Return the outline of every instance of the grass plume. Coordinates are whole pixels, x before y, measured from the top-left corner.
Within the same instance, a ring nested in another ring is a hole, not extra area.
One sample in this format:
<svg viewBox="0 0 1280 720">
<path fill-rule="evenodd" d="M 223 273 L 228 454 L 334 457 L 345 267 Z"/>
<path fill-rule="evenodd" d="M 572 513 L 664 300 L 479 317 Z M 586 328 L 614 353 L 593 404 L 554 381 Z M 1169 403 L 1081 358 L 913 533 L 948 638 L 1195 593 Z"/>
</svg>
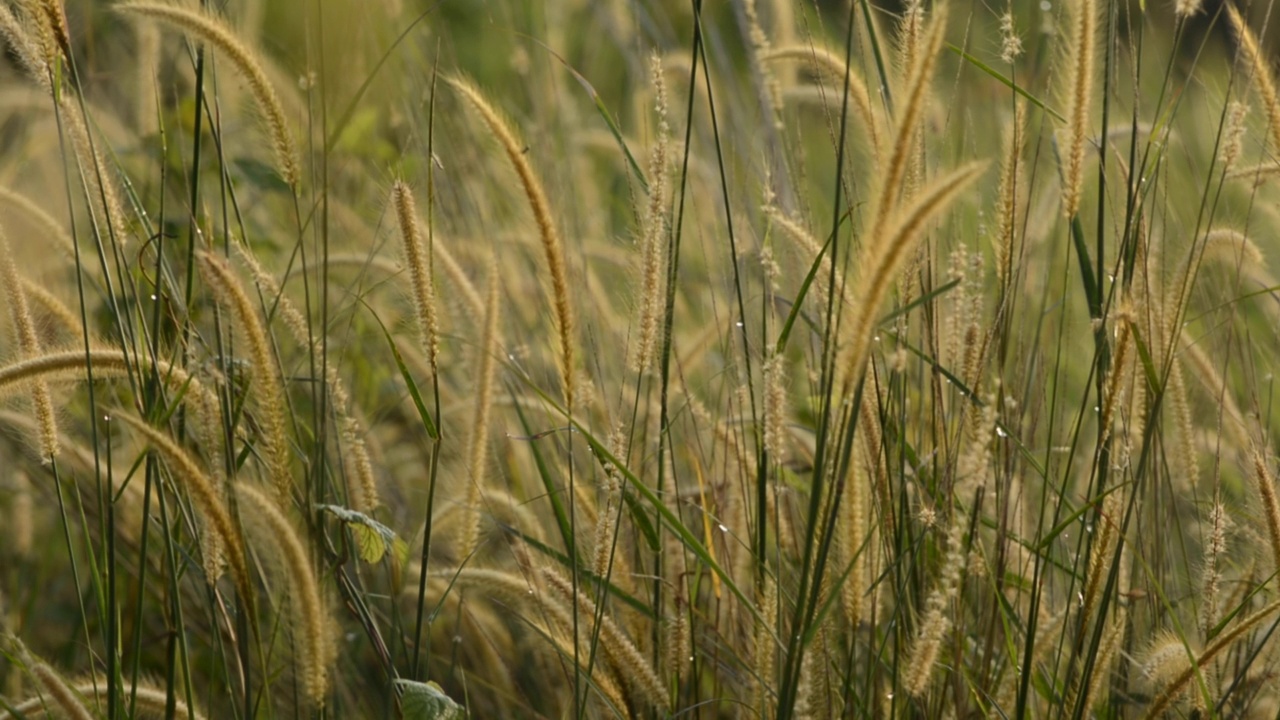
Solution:
<svg viewBox="0 0 1280 720">
<path fill-rule="evenodd" d="M 324 706 L 329 688 L 331 667 L 337 653 L 331 637 L 331 623 L 325 610 L 318 581 L 305 545 L 294 526 L 280 511 L 275 502 L 249 484 L 241 482 L 234 486 L 244 525 L 255 547 L 260 550 L 260 558 L 267 559 L 286 587 L 289 599 L 289 617 L 295 645 L 295 657 L 309 700 L 317 706 Z"/>
<path fill-rule="evenodd" d="M 34 358 L 41 354 L 40 344 L 24 290 L 24 284 L 14 261 L 14 254 L 8 243 L 4 229 L 0 226 L 0 284 L 4 285 L 9 314 L 16 334 L 16 344 L 24 358 Z M 31 401 L 40 427 L 38 438 L 41 458 L 46 462 L 52 462 L 59 454 L 58 427 L 48 386 L 41 377 L 31 379 L 30 386 Z"/>
<path fill-rule="evenodd" d="M 240 283 L 226 263 L 212 254 L 201 252 L 199 256 L 201 273 L 223 303 L 231 309 L 248 342 L 254 387 L 261 416 L 262 435 L 269 474 L 275 486 L 278 497 L 283 504 L 294 488 L 287 434 L 286 410 L 288 406 L 285 391 L 278 374 L 267 331 Z"/>
<path fill-rule="evenodd" d="M 296 188 L 301 179 L 296 149 L 283 106 L 261 63 L 247 45 L 220 19 L 201 11 L 178 5 L 155 2 L 126 2 L 113 6 L 116 11 L 158 21 L 196 37 L 216 49 L 229 60 L 248 86 L 264 119 L 280 173 L 287 184 Z"/>
<path fill-rule="evenodd" d="M 1095 81 L 1100 11 L 1096 0 L 1082 0 L 1071 5 L 1071 24 L 1066 55 L 1067 73 L 1064 85 L 1066 112 L 1065 139 L 1062 153 L 1064 160 L 1063 172 L 1062 211 L 1066 218 L 1072 218 L 1077 214 L 1081 200 L 1086 152 L 1085 143 L 1089 128 L 1090 116 L 1094 101 L 1093 85 Z"/>
<path fill-rule="evenodd" d="M 552 214 L 552 210 L 541 181 L 529 161 L 523 145 L 509 124 L 475 85 L 463 78 L 447 78 L 448 82 L 475 110 L 504 151 L 519 180 L 535 220 L 551 282 L 554 312 L 557 326 L 560 353 L 559 362 L 562 389 L 566 409 L 572 412 L 574 396 L 575 321 L 570 292 L 569 272 L 563 245 Z"/>
<path fill-rule="evenodd" d="M 124 412 L 110 416 L 119 420 L 143 437 L 158 453 L 170 468 L 174 478 L 180 481 L 190 493 L 196 506 L 205 519 L 207 532 L 213 532 L 218 535 L 227 558 L 235 585 L 246 603 L 251 603 L 253 597 L 243 543 L 219 491 L 207 474 L 201 469 L 198 462 L 192 455 L 177 444 L 168 434 L 154 428 L 141 419 Z M 209 582 L 214 582 L 217 578 L 208 578 Z"/>
</svg>

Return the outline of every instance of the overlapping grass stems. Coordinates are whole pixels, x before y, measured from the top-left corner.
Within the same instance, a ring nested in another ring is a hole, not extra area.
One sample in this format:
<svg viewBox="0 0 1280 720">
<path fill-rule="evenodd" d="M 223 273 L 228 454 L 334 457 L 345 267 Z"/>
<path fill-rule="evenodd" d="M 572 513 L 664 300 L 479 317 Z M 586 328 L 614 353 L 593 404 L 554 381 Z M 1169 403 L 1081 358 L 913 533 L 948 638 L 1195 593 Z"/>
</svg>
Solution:
<svg viewBox="0 0 1280 720">
<path fill-rule="evenodd" d="M 480 15 L 450 3 L 232 2 L 223 7 L 136 0 L 64 10 L 59 0 L 1 0 L 0 268 L 5 340 L 0 346 L 0 717 L 938 717 L 1273 717 L 1280 706 L 1280 529 L 1273 400 L 1277 284 L 1270 270 L 1280 126 L 1268 3 L 1137 5 L 1099 0 L 1004 5 L 666 1 L 571 3 L 488 2 Z"/>
</svg>

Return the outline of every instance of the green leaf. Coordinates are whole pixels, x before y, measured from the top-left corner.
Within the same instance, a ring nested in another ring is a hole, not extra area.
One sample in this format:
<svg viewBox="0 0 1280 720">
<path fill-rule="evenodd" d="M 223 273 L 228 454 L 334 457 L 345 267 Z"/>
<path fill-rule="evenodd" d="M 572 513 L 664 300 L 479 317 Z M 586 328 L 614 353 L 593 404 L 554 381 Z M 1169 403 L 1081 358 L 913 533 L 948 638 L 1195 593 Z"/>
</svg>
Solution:
<svg viewBox="0 0 1280 720">
<path fill-rule="evenodd" d="M 284 193 L 290 193 L 290 187 L 283 179 L 274 167 L 254 158 L 245 157 L 231 159 L 231 165 L 251 184 L 259 189 Z"/>
<path fill-rule="evenodd" d="M 1076 251 L 1082 275 L 1082 281 L 1087 299 L 1090 317 L 1096 320 L 1102 318 L 1102 290 L 1094 274 L 1089 255 L 1082 224 L 1077 213 L 1071 220 L 1071 235 L 1074 247 Z"/>
<path fill-rule="evenodd" d="M 397 679 L 393 682 L 402 695 L 403 709 L 403 717 L 407 720 L 461 720 L 467 716 L 465 709 L 448 696 L 439 685 L 432 681 L 424 683 L 403 679 Z"/>
<path fill-rule="evenodd" d="M 362 513 L 337 505 L 315 505 L 315 507 L 334 515 L 342 521 L 351 532 L 357 547 L 357 554 L 367 563 L 376 564 L 390 553 L 394 567 L 401 567 L 407 558 L 408 545 L 388 527 Z"/>
<path fill-rule="evenodd" d="M 947 283 L 916 299 L 907 305 L 897 309 L 891 312 L 880 319 L 879 325 L 883 326 L 895 319 L 910 312 L 917 307 L 929 302 L 939 297 L 959 285 L 961 278 L 955 278 Z"/>
<path fill-rule="evenodd" d="M 616 457 L 610 453 L 603 443 L 591 433 L 588 427 L 574 417 L 570 417 L 564 408 L 529 379 L 518 366 L 507 364 L 508 368 L 548 405 L 567 418 L 572 426 L 587 442 L 592 452 L 602 461 L 613 465 L 639 497 L 650 506 L 665 526 L 670 529 L 705 568 L 721 578 L 722 583 L 742 603 L 753 619 L 763 623 L 769 622 L 760 613 L 755 604 L 744 592 L 701 542 L 696 534 L 687 527 L 676 513 L 668 507 L 663 498 L 633 473 Z M 518 412 L 521 406 L 518 402 L 515 406 Z"/>
<path fill-rule="evenodd" d="M 439 432 L 428 411 L 418 388 L 394 340 L 386 327 L 376 313 L 372 313 L 371 307 L 371 314 L 381 329 L 391 350 L 399 371 L 407 387 L 416 409 L 427 433 L 433 440 L 439 440 Z"/>
<path fill-rule="evenodd" d="M 818 254 L 814 259 L 795 298 L 792 302 L 792 309 L 783 325 L 776 344 L 776 353 L 783 355 L 794 324 L 800 312 L 803 301 L 811 287 L 824 257 L 830 250 L 841 225 L 847 220 L 852 211 L 851 207 L 842 214 L 833 232 L 828 236 Z"/>
<path fill-rule="evenodd" d="M 1031 94 L 998 71 L 956 46 L 948 43 L 948 48 L 966 61 L 1013 90 L 1035 106 L 1040 108 L 1061 122 L 1066 122 L 1065 117 L 1039 99 Z"/>
<path fill-rule="evenodd" d="M 534 458 L 536 468 L 547 497 L 551 505 L 558 528 L 567 553 L 574 554 L 574 534 L 568 513 L 561 498 L 561 491 L 542 457 L 536 442 L 529 442 L 528 445 Z M 531 426 L 525 416 L 520 403 L 516 403 L 514 407 L 522 427 L 527 435 L 532 436 Z"/>
<path fill-rule="evenodd" d="M 634 596 L 629 594 L 611 582 L 604 584 L 604 578 L 597 575 L 588 568 L 580 568 L 579 573 L 585 581 L 595 585 L 603 584 L 611 595 L 634 609 L 646 618 L 657 619 L 653 608 Z M 567 571 L 572 566 L 567 556 L 535 538 L 528 535 L 513 527 L 504 526 L 504 530 L 515 537 L 519 537 L 522 542 L 563 566 Z"/>
<path fill-rule="evenodd" d="M 626 142 L 618 124 L 604 104 L 598 92 L 586 78 L 569 64 L 567 60 L 545 44 L 535 38 L 527 38 L 539 45 L 559 62 L 574 78 L 592 99 L 597 112 L 605 122 L 619 147 L 626 159 L 630 169 L 647 195 L 649 191 L 649 184 L 644 174 Z"/>
</svg>

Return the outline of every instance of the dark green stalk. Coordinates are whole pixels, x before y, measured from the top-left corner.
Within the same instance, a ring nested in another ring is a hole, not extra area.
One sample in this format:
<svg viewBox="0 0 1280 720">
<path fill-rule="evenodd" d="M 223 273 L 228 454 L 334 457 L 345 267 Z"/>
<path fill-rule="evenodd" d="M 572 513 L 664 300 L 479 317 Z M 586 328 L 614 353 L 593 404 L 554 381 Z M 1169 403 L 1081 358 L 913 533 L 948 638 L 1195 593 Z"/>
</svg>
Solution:
<svg viewBox="0 0 1280 720">
<path fill-rule="evenodd" d="M 662 331 L 662 345 L 660 361 L 660 429 L 657 456 L 657 487 L 660 491 L 664 484 L 667 448 L 670 438 L 671 421 L 669 404 L 675 299 L 679 273 L 680 249 L 686 200 L 698 67 L 700 57 L 704 58 L 701 17 L 703 0 L 692 0 L 694 18 L 688 95 L 686 105 L 685 134 L 680 174 L 679 200 L 673 229 L 668 237 L 667 257 L 668 261 Z M 662 617 L 662 555 L 657 552 L 652 606 L 656 617 Z M 661 646 L 660 624 L 654 623 L 652 637 L 655 656 Z M 662 525 L 659 517 L 659 533 Z"/>
<path fill-rule="evenodd" d="M 413 650 L 410 678 L 426 681 L 429 675 L 419 674 L 419 664 L 422 653 L 424 609 L 432 532 L 434 504 L 441 444 L 445 434 L 441 423 L 431 449 L 427 506 L 425 511 L 423 545 L 421 556 Z M 427 167 L 428 196 L 427 205 L 428 255 L 433 258 L 435 189 L 434 180 L 434 131 L 436 88 L 439 47 L 433 64 L 431 88 L 428 104 Z M 437 422 L 442 422 L 438 373 L 433 371 L 432 377 L 434 409 Z M 430 650 L 430 633 L 426 637 L 426 652 Z"/>
<path fill-rule="evenodd" d="M 818 562 L 824 564 L 829 551 L 843 487 L 839 472 L 845 468 L 852 451 L 853 437 L 862 389 L 860 380 L 853 402 L 842 424 L 848 430 L 842 433 L 844 461 L 836 464 L 836 488 L 829 511 L 829 522 L 823 523 L 820 517 L 825 479 L 828 468 L 827 445 L 832 417 L 832 400 L 836 381 L 834 335 L 838 321 L 836 299 L 839 295 L 837 269 L 840 256 L 838 236 L 842 216 L 841 207 L 849 106 L 848 75 L 852 58 L 854 13 L 851 7 L 846 30 L 845 76 L 843 86 L 840 126 L 837 141 L 836 169 L 833 186 L 831 261 L 828 273 L 828 291 L 823 349 L 822 398 L 814 465 L 811 483 L 805 547 L 796 599 L 796 610 L 787 645 L 778 704 L 778 719 L 787 720 L 794 711 L 806 643 L 801 636 L 807 634 L 815 610 L 824 568 L 821 564 L 814 566 L 814 541 L 818 526 L 826 525 L 822 545 L 817 551 Z M 807 597 L 812 586 L 812 598 Z"/>
</svg>

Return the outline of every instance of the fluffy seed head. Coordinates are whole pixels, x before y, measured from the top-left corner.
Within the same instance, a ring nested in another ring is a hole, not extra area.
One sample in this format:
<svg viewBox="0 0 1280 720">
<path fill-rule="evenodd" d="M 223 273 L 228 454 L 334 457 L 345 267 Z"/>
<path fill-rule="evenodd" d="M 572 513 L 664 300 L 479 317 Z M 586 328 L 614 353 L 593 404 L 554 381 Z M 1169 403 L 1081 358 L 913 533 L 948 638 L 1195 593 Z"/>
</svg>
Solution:
<svg viewBox="0 0 1280 720">
<path fill-rule="evenodd" d="M 1197 14 L 1201 8 L 1202 0 L 1176 0 L 1175 9 L 1175 14 L 1177 18 L 1182 19 L 1188 18 L 1193 15 Z"/>
<path fill-rule="evenodd" d="M 1091 110 L 1093 106 L 1093 91 L 1096 60 L 1099 10 L 1097 0 L 1081 0 L 1073 6 L 1074 14 L 1069 42 L 1066 94 L 1067 106 L 1065 136 L 1062 207 L 1064 216 L 1069 220 L 1078 212 L 1082 193 L 1085 157 L 1085 143 Z"/>
<path fill-rule="evenodd" d="M 16 332 L 16 344 L 23 358 L 35 358 L 41 354 L 40 344 L 24 291 L 22 278 L 14 261 L 14 256 L 2 227 L 0 227 L 0 282 L 3 286 L 11 320 Z M 45 462 L 51 462 L 57 457 L 59 450 L 58 430 L 54 408 L 48 387 L 42 378 L 32 379 L 30 387 L 31 399 L 39 425 L 38 446 L 41 459 Z"/>
<path fill-rule="evenodd" d="M 209 253 L 201 252 L 198 256 L 201 273 L 221 302 L 229 307 L 236 317 L 248 342 L 254 383 L 254 391 L 257 395 L 269 472 L 282 502 L 287 498 L 293 487 L 286 421 L 287 401 L 283 385 L 278 374 L 267 331 L 239 281 L 223 260 Z"/>
<path fill-rule="evenodd" d="M 415 200 L 411 188 L 402 181 L 396 181 L 392 190 L 392 199 L 400 229 L 403 249 L 410 274 L 420 336 L 432 372 L 438 371 L 438 328 L 431 257 L 423 246 Z"/>
<path fill-rule="evenodd" d="M 1002 40 L 1001 55 L 1002 61 L 1007 64 L 1012 64 L 1023 52 L 1022 42 L 1017 33 L 1015 22 L 1012 12 L 1006 12 L 1000 19 L 1000 28 Z"/>
<path fill-rule="evenodd" d="M 290 186 L 296 187 L 301 178 L 293 139 L 281 102 L 256 56 L 221 19 L 197 10 L 158 2 L 127 2 L 113 6 L 117 11 L 156 20 L 194 36 L 214 47 L 230 60 L 247 84 L 264 118 L 281 175 Z"/>
<path fill-rule="evenodd" d="M 482 93 L 469 81 L 459 78 L 450 78 L 446 81 L 471 104 L 504 150 L 519 179 L 534 216 L 551 279 L 554 309 L 558 327 L 560 351 L 560 372 L 566 409 L 572 414 L 574 397 L 574 316 L 569 293 L 569 273 L 562 243 L 552 215 L 551 207 L 541 182 L 528 160 L 524 148 L 507 122 Z"/>
<path fill-rule="evenodd" d="M 251 539 L 259 549 L 270 548 L 270 552 L 262 552 L 259 557 L 270 558 L 288 588 L 291 626 L 296 647 L 296 656 L 309 699 L 318 706 L 323 705 L 328 691 L 329 670 L 335 656 L 333 644 L 330 637 L 330 620 L 324 608 L 319 587 L 305 546 L 297 531 L 272 500 L 248 484 L 241 481 L 235 488 L 243 523 Z"/>
<path fill-rule="evenodd" d="M 1248 112 L 1248 104 L 1233 100 L 1228 108 L 1227 123 L 1223 133 L 1222 163 L 1224 172 L 1230 172 L 1238 160 L 1243 148 L 1243 139 L 1246 128 L 1246 120 Z"/>
</svg>

